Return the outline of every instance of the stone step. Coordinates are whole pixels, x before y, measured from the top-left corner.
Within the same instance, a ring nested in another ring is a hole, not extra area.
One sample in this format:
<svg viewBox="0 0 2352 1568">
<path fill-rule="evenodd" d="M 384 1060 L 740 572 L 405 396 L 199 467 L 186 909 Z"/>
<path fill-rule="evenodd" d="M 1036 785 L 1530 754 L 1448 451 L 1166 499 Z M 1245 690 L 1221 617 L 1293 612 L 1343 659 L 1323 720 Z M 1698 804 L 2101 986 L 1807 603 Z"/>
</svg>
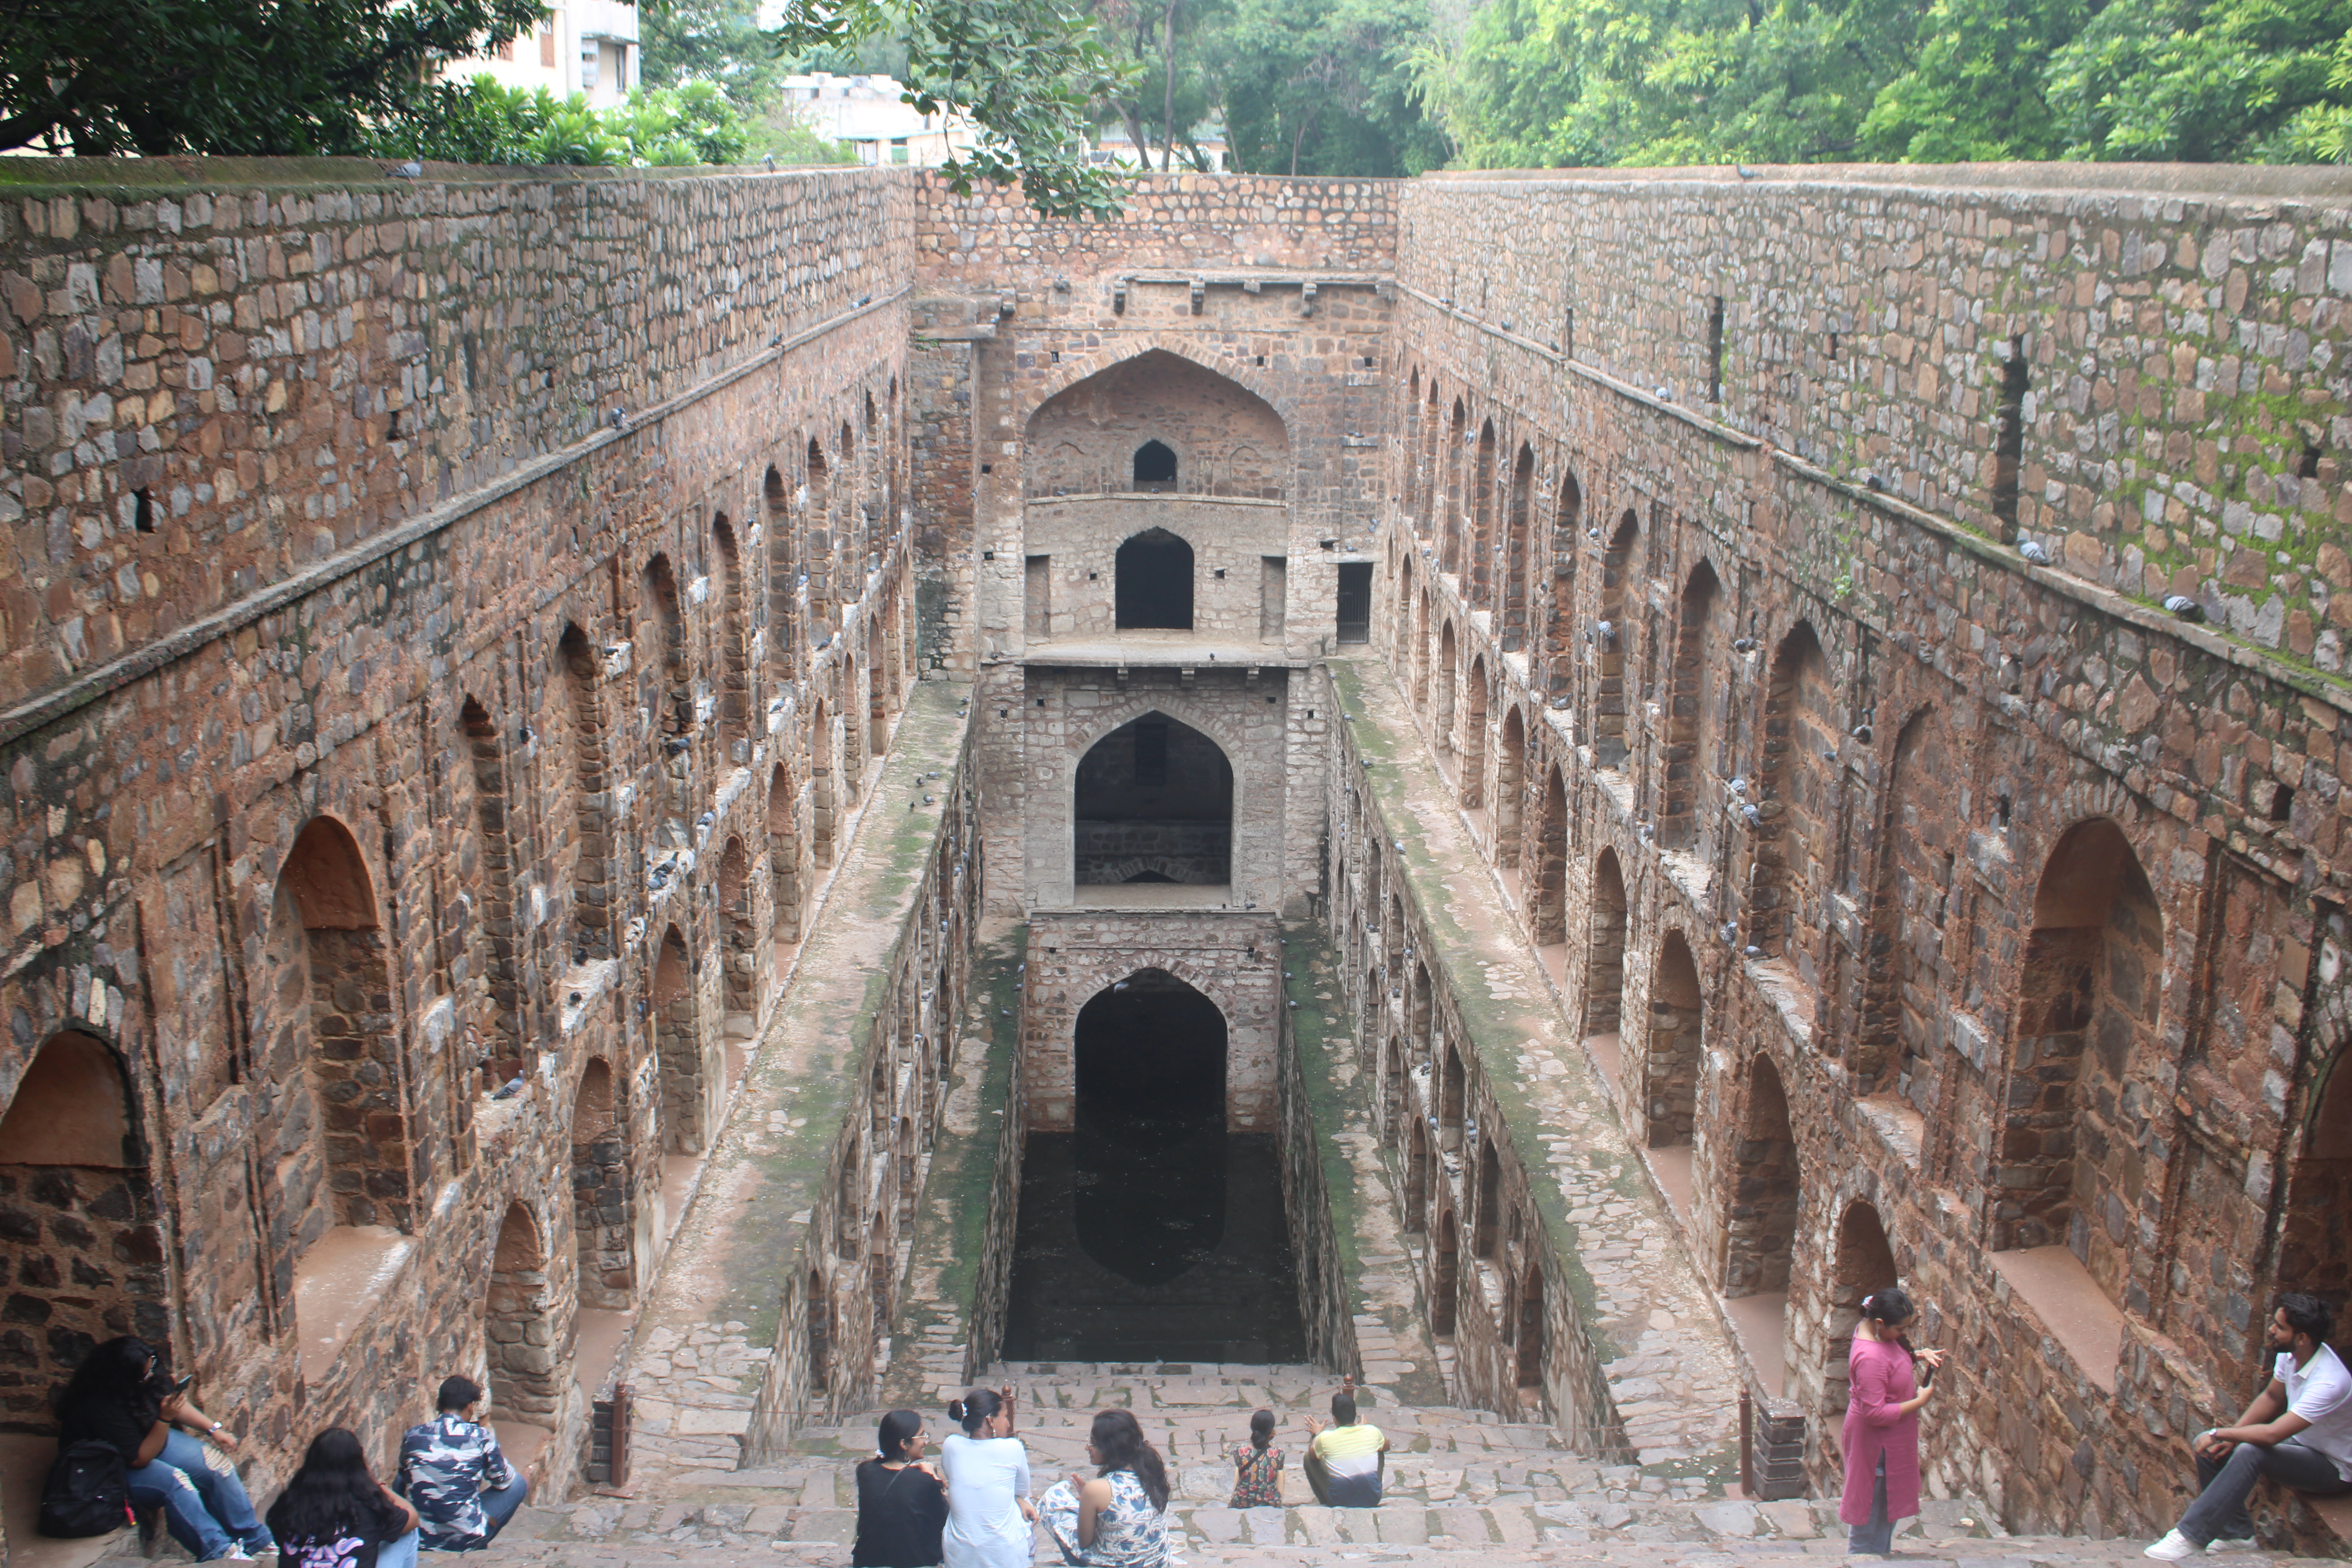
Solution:
<svg viewBox="0 0 2352 1568">
<path fill-rule="evenodd" d="M 1845 1555 L 1844 1532 L 1830 1502 L 1613 1505 L 1581 1500 L 1427 1505 L 1393 1498 L 1375 1510 L 1336 1510 L 1310 1505 L 1240 1511 L 1178 1498 L 1171 1506 L 1171 1542 L 1184 1563 L 1412 1561 L 1476 1557 L 1489 1563 L 1594 1562 L 1633 1568 L 1723 1568 Z M 855 1514 L 843 1497 L 832 1507 L 778 1501 L 634 1501 L 612 1499 L 525 1511 L 498 1543 L 500 1561 L 560 1568 L 621 1568 L 638 1563 L 839 1563 L 855 1532 Z M 2145 1568 L 2140 1541 L 2006 1537 L 1990 1531 L 1959 1503 L 1935 1503 L 1897 1539 L 1902 1559 L 1965 1568 L 2066 1568 L 2073 1563 Z M 2250 1564 L 2284 1554 L 2249 1552 L 2205 1562 Z M 1036 1561 L 1056 1560 L 1048 1548 Z"/>
</svg>

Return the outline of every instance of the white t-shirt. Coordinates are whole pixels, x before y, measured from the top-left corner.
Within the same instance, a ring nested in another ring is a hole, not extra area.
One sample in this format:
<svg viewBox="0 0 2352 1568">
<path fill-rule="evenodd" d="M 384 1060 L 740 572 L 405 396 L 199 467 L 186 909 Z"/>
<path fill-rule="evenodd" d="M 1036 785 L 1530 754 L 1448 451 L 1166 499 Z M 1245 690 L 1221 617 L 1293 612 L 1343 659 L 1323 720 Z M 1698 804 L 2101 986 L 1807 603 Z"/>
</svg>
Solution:
<svg viewBox="0 0 2352 1568">
<path fill-rule="evenodd" d="M 2332 1348 L 2322 1344 L 2307 1363 L 2298 1368 L 2291 1352 L 2282 1353 L 2276 1361 L 2276 1374 L 2285 1388 L 2289 1411 L 2311 1423 L 2294 1440 L 2327 1456 L 2334 1462 L 2341 1479 L 2352 1482 L 2352 1376 Z"/>
<path fill-rule="evenodd" d="M 1020 1512 L 1017 1499 L 1029 1495 L 1030 1476 L 1025 1447 L 1018 1437 L 974 1438 L 954 1431 L 942 1441 L 941 1455 L 950 1514 L 941 1540 L 948 1568 L 1027 1568 L 1033 1559 L 1034 1529 Z"/>
</svg>

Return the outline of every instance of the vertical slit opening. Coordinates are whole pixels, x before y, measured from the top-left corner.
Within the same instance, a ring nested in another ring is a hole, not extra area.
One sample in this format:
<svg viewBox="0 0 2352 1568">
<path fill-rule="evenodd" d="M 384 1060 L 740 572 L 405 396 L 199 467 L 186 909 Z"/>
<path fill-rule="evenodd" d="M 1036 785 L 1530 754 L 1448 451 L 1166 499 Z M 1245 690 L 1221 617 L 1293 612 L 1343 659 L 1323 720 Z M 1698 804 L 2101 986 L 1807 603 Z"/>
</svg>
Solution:
<svg viewBox="0 0 2352 1568">
<path fill-rule="evenodd" d="M 1723 297 L 1710 296 L 1708 328 L 1708 346 L 1709 366 L 1708 398 L 1711 403 L 1721 403 L 1722 397 L 1725 312 Z"/>
<path fill-rule="evenodd" d="M 2022 336 L 2011 336 L 2007 363 L 2003 370 L 2001 392 L 1996 417 L 1995 466 L 1990 505 L 2003 542 L 2013 542 L 2017 535 L 2023 425 L 2022 404 L 2030 383 Z"/>
</svg>

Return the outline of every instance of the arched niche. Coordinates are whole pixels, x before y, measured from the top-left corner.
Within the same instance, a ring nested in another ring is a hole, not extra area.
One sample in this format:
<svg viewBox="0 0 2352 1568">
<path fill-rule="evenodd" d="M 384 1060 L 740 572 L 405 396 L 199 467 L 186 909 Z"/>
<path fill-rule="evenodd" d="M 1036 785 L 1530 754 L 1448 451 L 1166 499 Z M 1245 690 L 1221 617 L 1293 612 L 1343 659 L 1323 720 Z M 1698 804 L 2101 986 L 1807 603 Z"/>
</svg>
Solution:
<svg viewBox="0 0 2352 1568">
<path fill-rule="evenodd" d="M 1073 861 L 1075 883 L 1083 887 L 1152 881 L 1219 886 L 1231 882 L 1234 777 L 1232 765 L 1219 743 L 1196 729 L 1155 710 L 1109 731 L 1084 754 L 1075 773 Z"/>
<path fill-rule="evenodd" d="M 1239 384 L 1178 354 L 1154 348 L 1112 365 L 1066 388 L 1039 406 L 1027 422 L 1024 441 L 1024 490 L 1031 497 L 1120 492 L 1140 483 L 1140 448 L 1160 444 L 1171 456 L 1167 483 L 1189 494 L 1279 500 L 1287 493 L 1290 444 L 1283 419 L 1271 405 Z M 1180 471 L 1172 459 L 1181 450 L 1184 459 Z"/>
<path fill-rule="evenodd" d="M 1178 488 L 1179 462 L 1177 452 L 1163 441 L 1152 438 L 1135 449 L 1131 464 L 1131 489 L 1138 491 L 1173 491 Z"/>
<path fill-rule="evenodd" d="M 46 1400 L 97 1343 L 126 1333 L 163 1343 L 170 1339 L 170 1289 L 159 1211 L 149 1178 L 137 1113 L 121 1061 L 109 1043 L 88 1032 L 69 1029 L 48 1037 L 29 1061 L 0 1121 L 0 1205 L 9 1222 L 0 1228 L 0 1361 L 12 1373 L 0 1386 L 0 1418 L 46 1426 L 51 1418 Z"/>
</svg>

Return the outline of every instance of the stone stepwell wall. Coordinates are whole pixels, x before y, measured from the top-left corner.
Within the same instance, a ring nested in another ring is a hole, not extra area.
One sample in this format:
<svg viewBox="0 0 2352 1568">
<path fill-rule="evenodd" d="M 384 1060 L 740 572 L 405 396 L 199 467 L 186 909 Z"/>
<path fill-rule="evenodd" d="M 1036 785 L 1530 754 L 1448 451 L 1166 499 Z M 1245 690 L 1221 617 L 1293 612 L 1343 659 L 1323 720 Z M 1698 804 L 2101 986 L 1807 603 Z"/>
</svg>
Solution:
<svg viewBox="0 0 2352 1568">
<path fill-rule="evenodd" d="M 711 176 L 587 172 L 551 181 L 443 177 L 389 180 L 369 161 L 200 164 L 193 179 L 142 163 L 28 160 L 0 215 L 0 518 L 18 542 L 0 561 L 0 710 L 167 637 L 334 553 L 605 429 L 614 409 L 634 419 L 816 324 L 906 287 L 912 263 L 912 183 L 902 176 L 844 172 Z"/>
<path fill-rule="evenodd" d="M 0 1101 L 83 1035 L 120 1070 L 127 1135 L 79 1182 L 121 1172 L 135 1232 L 113 1278 L 57 1288 L 73 1250 L 49 1216 L 11 1206 L 0 1249 L 14 1302 L 0 1348 L 0 1418 L 39 1426 L 43 1397 L 100 1332 L 151 1332 L 247 1443 L 240 1459 L 263 1495 L 321 1425 L 352 1425 L 381 1460 L 447 1372 L 484 1373 L 545 1480 L 569 1477 L 604 1355 L 645 1292 L 728 1106 L 743 1048 L 773 1005 L 776 941 L 795 941 L 848 813 L 869 795 L 909 677 L 910 546 L 886 501 L 905 447 L 889 398 L 906 355 L 907 182 L 889 174 L 384 181 L 373 165 L 27 165 L 0 220 L 0 439 L 11 548 L 1 554 L 1 721 L 0 887 L 6 909 Z M 800 473 L 812 434 L 827 432 L 833 500 L 882 519 L 817 626 L 787 570 L 824 529 L 765 477 Z M 900 1158 L 896 1139 L 865 1144 L 880 1173 Z"/>
<path fill-rule="evenodd" d="M 1628 385 L 1636 393 L 1995 538 L 2031 537 L 2079 576 L 2148 605 L 2179 593 L 2253 645 L 2339 673 L 2352 627 L 2352 176 L 2304 170 L 2253 183 L 2212 169 L 2091 170 L 2042 165 L 1946 171 L 1848 168 L 1412 181 L 1400 189 L 1397 277 L 1428 301 Z M 2019 435 L 2013 518 L 1995 507 L 2005 400 L 2015 404 Z M 1565 364 L 1554 377 L 1563 391 L 1580 378 Z"/>
</svg>

